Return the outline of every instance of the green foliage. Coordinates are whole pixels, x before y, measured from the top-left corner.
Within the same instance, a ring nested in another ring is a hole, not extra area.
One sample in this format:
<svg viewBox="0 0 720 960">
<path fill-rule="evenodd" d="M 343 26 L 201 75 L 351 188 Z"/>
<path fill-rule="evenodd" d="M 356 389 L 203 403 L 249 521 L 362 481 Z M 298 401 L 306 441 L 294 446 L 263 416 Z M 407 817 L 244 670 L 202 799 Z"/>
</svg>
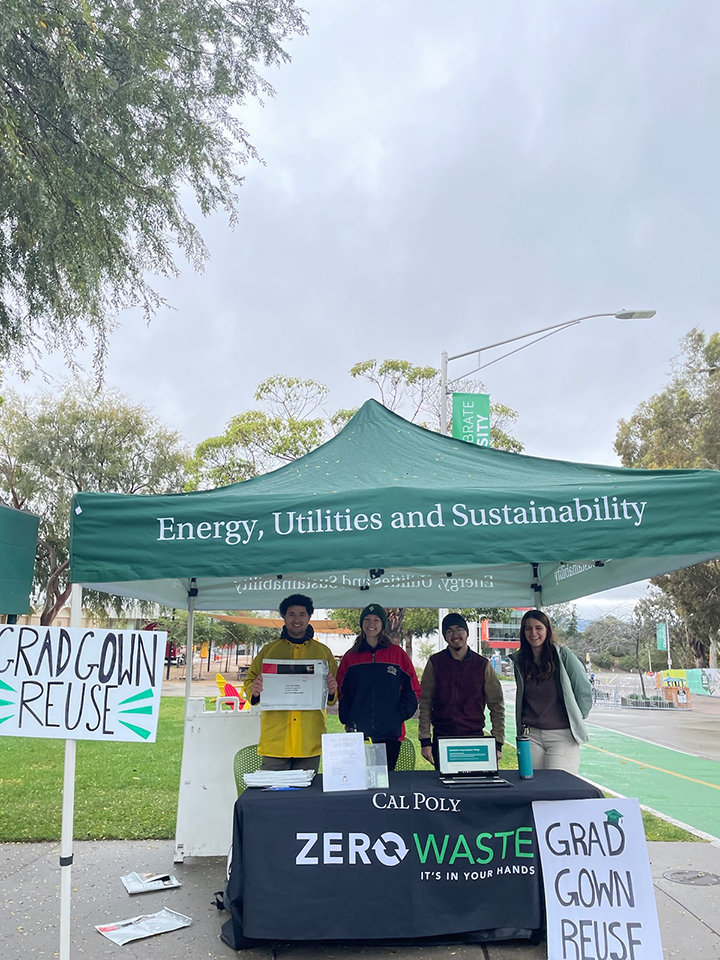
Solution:
<svg viewBox="0 0 720 960">
<path fill-rule="evenodd" d="M 436 642 L 429 640 L 422 640 L 419 649 L 419 657 L 424 662 L 428 660 L 436 651 Z"/>
<path fill-rule="evenodd" d="M 562 642 L 572 642 L 581 637 L 578 628 L 578 623 L 577 610 L 575 605 L 571 603 L 562 603 L 549 606 L 545 608 L 545 612 L 551 620 L 553 628 L 553 634 Z"/>
<path fill-rule="evenodd" d="M 639 655 L 640 665 L 646 670 L 649 661 L 653 670 L 667 669 L 667 651 L 657 651 L 656 628 L 658 623 L 665 622 L 669 625 L 670 648 L 674 667 L 683 668 L 691 668 L 697 666 L 697 652 L 688 644 L 689 634 L 682 618 L 674 606 L 670 595 L 658 589 L 650 589 L 647 594 L 636 603 L 633 612 L 633 624 L 639 633 Z"/>
<path fill-rule="evenodd" d="M 416 366 L 405 360 L 386 360 L 379 362 L 374 358 L 355 364 L 349 372 L 353 378 L 360 377 L 375 385 L 379 392 L 381 401 L 389 410 L 399 410 L 407 405 L 409 409 L 408 419 L 413 423 L 426 408 L 438 388 L 438 373 L 437 368 Z"/>
<path fill-rule="evenodd" d="M 119 492 L 128 494 L 176 492 L 182 488 L 186 455 L 177 433 L 168 430 L 142 406 L 129 404 L 121 394 L 111 391 L 102 392 L 84 383 L 69 382 L 58 396 L 48 393 L 30 398 L 9 394 L 0 409 L 0 499 L 9 505 L 30 510 L 41 517 L 35 576 L 35 592 L 44 598 L 41 623 L 50 623 L 69 595 L 68 570 L 70 500 L 77 491 Z M 98 609 L 103 612 L 103 603 L 94 595 Z M 94 598 L 86 592 L 85 605 Z"/>
<path fill-rule="evenodd" d="M 360 633 L 359 623 L 359 619 L 361 608 L 336 608 L 327 611 L 328 617 L 336 622 L 341 626 L 349 630 L 353 631 L 356 635 Z"/>
<path fill-rule="evenodd" d="M 290 59 L 280 44 L 293 34 L 306 32 L 301 11 L 292 0 L 83 0 L 57 0 L 50 5 L 39 0 L 3 0 L 0 36 L 0 357 L 33 345 L 62 348 L 68 360 L 90 330 L 96 341 L 96 360 L 102 361 L 112 317 L 122 305 L 140 304 L 148 316 L 162 300 L 146 281 L 146 274 L 176 275 L 174 252 L 178 248 L 198 268 L 207 255 L 202 239 L 181 205 L 189 187 L 203 216 L 222 207 L 234 223 L 238 165 L 257 155 L 236 112 L 248 97 L 272 96 L 273 89 L 257 72 L 256 65 L 274 66 Z"/>
<path fill-rule="evenodd" d="M 245 480 L 291 462 L 322 444 L 326 438 L 326 421 L 321 417 L 309 417 L 325 399 L 328 388 L 316 381 L 276 375 L 260 383 L 254 399 L 267 402 L 270 412 L 255 410 L 240 413 L 231 419 L 222 435 L 206 439 L 197 446 L 188 470 L 188 478 L 186 486 L 188 490 L 213 488 Z"/>
<path fill-rule="evenodd" d="M 403 360 L 386 360 L 368 359 L 354 365 L 350 371 L 351 376 L 364 379 L 374 385 L 378 392 L 380 401 L 389 409 L 400 413 L 412 422 L 418 422 L 425 427 L 439 431 L 441 420 L 440 411 L 441 381 L 439 369 L 431 367 L 419 367 Z M 510 431 L 517 420 L 517 413 L 505 404 L 491 403 L 492 447 L 520 453 L 524 446 L 511 435 Z M 484 387 L 479 381 L 469 378 L 452 381 L 452 388 L 458 392 L 483 392 Z"/>
<path fill-rule="evenodd" d="M 358 411 L 360 407 L 356 407 L 352 408 L 341 408 L 334 412 L 330 417 L 330 425 L 334 433 L 338 433 L 350 420 Z"/>
<path fill-rule="evenodd" d="M 187 490 L 210 489 L 246 480 L 289 463 L 316 448 L 340 430 L 355 413 L 356 409 L 341 409 L 330 414 L 320 413 L 328 398 L 328 388 L 318 381 L 282 375 L 275 375 L 259 383 L 254 399 L 267 405 L 268 410 L 250 410 L 238 414 L 231 419 L 222 434 L 207 439 L 198 444 L 188 469 Z M 377 388 L 382 402 L 391 410 L 398 410 L 414 421 L 422 414 L 429 415 L 436 428 L 439 424 L 439 374 L 435 368 L 415 366 L 404 360 L 379 361 L 372 359 L 354 365 L 350 371 L 351 376 L 366 379 Z M 518 452 L 523 446 L 506 432 L 518 418 L 516 412 L 502 405 L 492 405 L 493 446 Z M 482 385 L 468 381 L 475 390 Z"/>
<path fill-rule="evenodd" d="M 652 582 L 666 594 L 681 617 L 687 630 L 686 639 L 694 660 L 693 666 L 717 666 L 718 632 L 720 628 L 720 561 L 714 560 L 656 578 Z"/>
<path fill-rule="evenodd" d="M 222 647 L 253 646 L 258 647 L 277 638 L 280 631 L 264 627 L 257 627 L 216 619 L 210 615 L 197 611 L 194 615 L 194 647 L 199 648 L 205 640 L 215 648 Z M 187 641 L 187 626 L 188 616 L 187 611 L 179 609 L 162 615 L 157 618 L 159 629 L 168 632 L 168 638 L 178 646 L 185 646 Z"/>
<path fill-rule="evenodd" d="M 463 617 L 469 622 L 478 622 L 484 619 L 490 620 L 496 623 L 510 623 L 512 619 L 512 609 L 508 608 L 463 608 L 459 610 L 452 609 L 448 612 L 460 612 Z"/>
<path fill-rule="evenodd" d="M 630 655 L 624 655 L 619 657 L 617 661 L 617 665 L 623 670 L 629 671 L 634 671 L 636 668 L 636 661 L 634 656 Z"/>
<path fill-rule="evenodd" d="M 681 355 L 674 361 L 672 377 L 664 390 L 639 405 L 632 417 L 619 423 L 615 446 L 624 466 L 650 468 L 720 468 L 720 382 L 718 362 L 720 358 L 720 334 L 714 333 L 708 336 L 695 327 L 681 341 Z M 717 663 L 718 632 L 720 628 L 720 562 L 713 561 L 667 574 L 652 581 L 668 596 L 674 609 L 682 616 L 688 629 L 687 644 L 697 667 Z"/>
<path fill-rule="evenodd" d="M 666 389 L 642 402 L 630 418 L 619 422 L 615 449 L 624 466 L 652 469 L 687 468 L 720 468 L 720 382 L 715 361 L 719 349 L 720 337 L 715 333 L 709 339 L 695 327 L 681 341 L 681 354 L 673 363 L 673 373 Z"/>
</svg>

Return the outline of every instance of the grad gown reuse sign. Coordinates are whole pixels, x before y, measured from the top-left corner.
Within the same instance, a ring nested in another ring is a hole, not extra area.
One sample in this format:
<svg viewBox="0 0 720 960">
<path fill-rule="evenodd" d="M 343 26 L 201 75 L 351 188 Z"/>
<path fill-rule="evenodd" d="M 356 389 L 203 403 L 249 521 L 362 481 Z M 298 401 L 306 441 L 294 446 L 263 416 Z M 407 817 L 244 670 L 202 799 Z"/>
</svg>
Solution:
<svg viewBox="0 0 720 960">
<path fill-rule="evenodd" d="M 652 879 L 638 800 L 614 798 L 532 803 L 541 861 L 547 909 L 548 960 L 663 960 L 663 956 Z"/>
<path fill-rule="evenodd" d="M 0 735 L 83 740 L 107 740 L 137 742 L 154 742 L 156 738 L 166 634 L 152 631 L 110 630 L 103 628 L 62 628 L 3 624 L 0 628 Z"/>
</svg>

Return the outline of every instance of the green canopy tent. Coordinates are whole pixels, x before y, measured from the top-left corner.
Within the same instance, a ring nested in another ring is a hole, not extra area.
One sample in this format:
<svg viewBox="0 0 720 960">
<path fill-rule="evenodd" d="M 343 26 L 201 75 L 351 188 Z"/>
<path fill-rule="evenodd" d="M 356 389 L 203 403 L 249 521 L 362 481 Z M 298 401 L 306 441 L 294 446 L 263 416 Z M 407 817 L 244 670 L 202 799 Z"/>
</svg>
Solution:
<svg viewBox="0 0 720 960">
<path fill-rule="evenodd" d="M 337 436 L 306 456 L 271 473 L 222 489 L 169 496 L 131 496 L 83 493 L 74 498 L 71 515 L 71 569 L 73 582 L 117 594 L 188 609 L 188 649 L 193 641 L 193 610 L 275 609 L 283 596 L 296 591 L 311 595 L 317 607 L 362 607 L 372 600 L 387 606 L 471 607 L 526 606 L 564 601 L 720 556 L 720 471 L 640 471 L 539 459 L 471 446 L 413 425 L 369 400 Z M 227 848 L 228 837 L 220 837 L 216 845 L 194 825 L 223 823 L 223 804 L 231 803 L 233 784 L 224 802 L 221 790 L 195 789 L 208 776 L 194 765 L 212 751 L 214 768 L 230 770 L 215 738 L 195 756 L 190 748 L 211 732 L 209 715 L 198 725 L 191 699 L 192 670 L 186 671 L 187 710 L 175 857 L 216 854 Z M 256 716 L 233 711 L 232 751 L 255 740 L 249 729 Z"/>
<path fill-rule="evenodd" d="M 275 608 L 282 596 L 292 592 L 308 592 L 318 607 L 363 606 L 373 600 L 387 606 L 525 606 L 566 601 L 720 556 L 720 472 L 707 470 L 649 471 L 549 460 L 472 446 L 411 424 L 374 401 L 367 401 L 339 434 L 313 452 L 269 474 L 216 490 L 164 496 L 79 493 L 73 500 L 71 532 L 71 579 L 88 587 L 171 606 L 210 610 Z"/>
<path fill-rule="evenodd" d="M 0 504 L 0 613 L 9 615 L 13 617 L 28 613 L 30 609 L 29 598 L 32 586 L 39 522 L 39 518 L 27 512 L 11 508 Z"/>
</svg>

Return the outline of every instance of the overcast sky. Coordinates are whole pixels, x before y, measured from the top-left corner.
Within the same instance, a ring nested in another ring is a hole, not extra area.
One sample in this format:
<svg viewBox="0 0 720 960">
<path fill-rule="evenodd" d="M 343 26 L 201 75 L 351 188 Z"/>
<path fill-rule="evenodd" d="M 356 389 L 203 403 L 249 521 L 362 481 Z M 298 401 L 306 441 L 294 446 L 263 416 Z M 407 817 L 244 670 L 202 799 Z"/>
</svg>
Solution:
<svg viewBox="0 0 720 960">
<path fill-rule="evenodd" d="M 492 366 L 483 379 L 493 398 L 518 410 L 517 435 L 533 455 L 611 463 L 617 422 L 664 384 L 681 335 L 694 326 L 718 330 L 719 197 L 720 4 L 690 0 L 563 0 L 448 0 L 442 4 L 425 0 L 307 0 L 309 35 L 290 42 L 291 63 L 268 75 L 278 94 L 262 108 L 249 104 L 241 114 L 266 164 L 247 166 L 235 231 L 219 216 L 200 224 L 212 257 L 202 275 L 185 266 L 179 279 L 158 284 L 175 309 L 161 311 L 147 329 L 138 315 L 125 314 L 111 344 L 106 381 L 151 409 L 192 444 L 221 431 L 231 415 L 252 406 L 257 381 L 276 372 L 315 378 L 331 387 L 330 408 L 354 406 L 372 394 L 346 371 L 366 357 L 402 358 L 439 367 L 441 351 L 459 353 L 581 315 L 632 307 L 658 309 L 653 321 L 590 320 Z M 450 367 L 452 377 L 465 371 L 460 360 Z M 45 369 L 61 370 L 51 358 Z"/>
</svg>

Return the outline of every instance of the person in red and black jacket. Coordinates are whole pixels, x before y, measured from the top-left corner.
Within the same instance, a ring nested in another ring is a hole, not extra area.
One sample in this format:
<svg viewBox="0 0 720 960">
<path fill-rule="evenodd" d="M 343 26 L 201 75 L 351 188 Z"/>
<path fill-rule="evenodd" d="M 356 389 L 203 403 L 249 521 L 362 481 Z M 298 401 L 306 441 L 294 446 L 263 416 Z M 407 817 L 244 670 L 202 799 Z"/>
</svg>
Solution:
<svg viewBox="0 0 720 960">
<path fill-rule="evenodd" d="M 404 722 L 416 713 L 421 691 L 412 662 L 403 649 L 386 635 L 387 617 L 385 609 L 378 604 L 369 604 L 362 612 L 360 618 L 360 633 L 353 646 L 344 656 L 340 664 L 337 677 L 339 692 L 339 718 L 348 731 L 360 731 L 374 743 L 385 743 L 389 770 L 394 770 L 400 750 L 400 744 L 405 735 Z"/>
</svg>

